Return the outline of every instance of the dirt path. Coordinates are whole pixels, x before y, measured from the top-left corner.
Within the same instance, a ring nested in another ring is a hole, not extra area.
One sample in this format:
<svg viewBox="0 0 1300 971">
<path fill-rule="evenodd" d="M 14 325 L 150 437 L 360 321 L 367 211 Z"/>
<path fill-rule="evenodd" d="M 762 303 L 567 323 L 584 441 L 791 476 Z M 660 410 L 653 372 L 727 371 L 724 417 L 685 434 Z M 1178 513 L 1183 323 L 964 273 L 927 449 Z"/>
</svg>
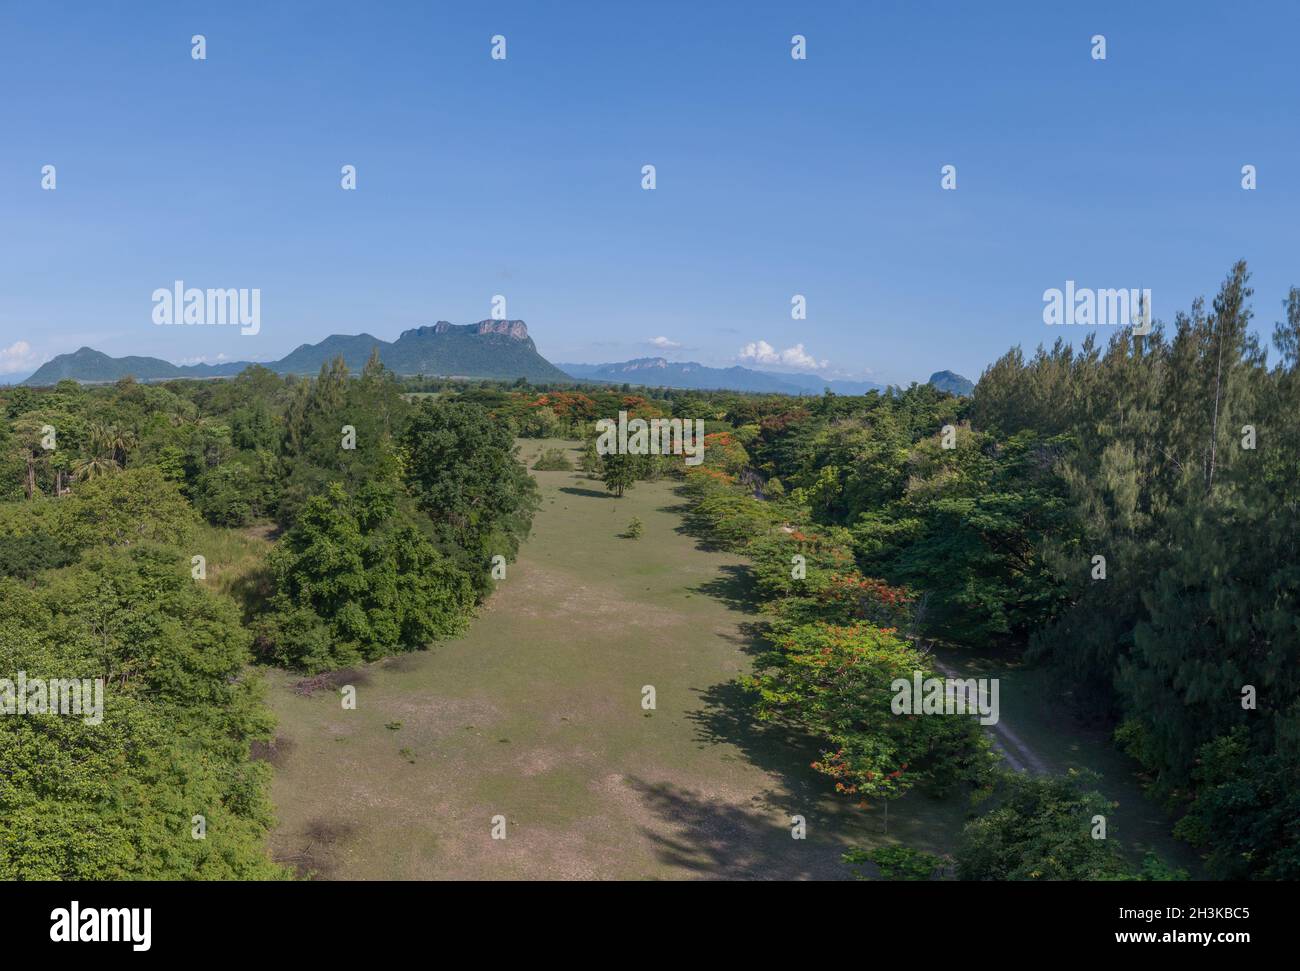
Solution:
<svg viewBox="0 0 1300 971">
<path fill-rule="evenodd" d="M 349 679 L 357 688 L 357 710 L 343 711 L 336 693 L 294 694 L 289 674 L 274 674 L 270 699 L 280 721 L 273 795 L 280 823 L 272 838 L 273 853 L 327 878 L 849 878 L 842 851 L 882 838 L 876 815 L 853 807 L 809 767 L 817 747 L 754 725 L 733 679 L 750 664 L 755 620 L 740 599 L 741 562 L 734 556 L 703 551 L 681 529 L 681 505 L 670 483 L 640 483 L 619 501 L 607 496 L 600 484 L 575 473 L 537 472 L 544 496 L 533 535 L 467 636 L 425 652 L 370 666 Z M 960 823 L 961 808 L 909 797 L 891 808 L 888 836 L 942 853 Z M 638 541 L 619 537 L 633 515 L 646 526 Z M 807 839 L 792 839 L 792 816 L 806 819 Z M 655 687 L 656 709 L 642 709 L 643 687 Z M 492 839 L 493 818 L 505 817 L 506 839 Z M 561 442 L 527 444 L 525 456 Z"/>
<path fill-rule="evenodd" d="M 1029 771 L 1035 774 L 1047 774 L 1051 771 L 1046 764 L 1021 737 L 1010 728 L 999 712 L 999 721 L 985 728 L 992 737 L 992 743 L 994 747 L 1013 770 L 1018 772 Z M 949 678 L 961 678 L 969 676 L 960 674 L 949 664 L 931 656 L 936 669 Z"/>
<path fill-rule="evenodd" d="M 1017 660 L 976 656 L 932 647 L 930 657 L 934 667 L 947 677 L 999 679 L 999 722 L 988 728 L 995 748 L 1013 770 L 1039 774 L 1059 774 L 1074 770 L 1087 770 L 1100 775 L 1099 789 L 1116 804 L 1111 818 L 1115 835 L 1136 864 L 1150 851 L 1195 877 L 1201 874 L 1201 862 L 1190 846 L 1172 837 L 1172 819 L 1145 794 L 1138 764 L 1118 750 L 1108 730 L 1081 725 L 1070 713 L 1070 705 L 1045 670 L 1027 668 Z"/>
</svg>

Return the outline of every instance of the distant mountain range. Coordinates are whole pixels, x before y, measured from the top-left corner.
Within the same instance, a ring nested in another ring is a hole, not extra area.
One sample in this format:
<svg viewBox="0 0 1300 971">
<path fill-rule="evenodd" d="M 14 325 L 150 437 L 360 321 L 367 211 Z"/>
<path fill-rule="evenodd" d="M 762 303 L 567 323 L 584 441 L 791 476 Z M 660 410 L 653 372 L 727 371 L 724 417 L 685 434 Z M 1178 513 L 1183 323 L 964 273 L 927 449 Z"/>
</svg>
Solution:
<svg viewBox="0 0 1300 971">
<path fill-rule="evenodd" d="M 382 363 L 396 374 L 512 380 L 522 377 L 534 383 L 566 383 L 572 380 L 672 388 L 820 396 L 827 389 L 839 395 L 859 395 L 885 388 L 878 383 L 824 378 L 818 375 L 760 371 L 742 367 L 715 368 L 692 362 L 671 362 L 659 356 L 614 363 L 553 365 L 539 354 L 524 321 L 484 320 L 473 324 L 453 325 L 445 321 L 404 331 L 396 341 L 388 342 L 368 334 L 331 336 L 316 344 L 303 344 L 279 361 L 259 363 L 279 374 L 313 375 L 338 355 L 354 373 L 360 370 L 377 347 Z M 109 383 L 129 376 L 144 382 L 190 378 L 231 378 L 250 366 L 250 362 L 178 365 L 156 358 L 135 356 L 116 358 L 84 346 L 75 352 L 54 357 L 21 383 L 33 386 L 48 386 L 67 379 L 88 383 Z M 950 371 L 939 371 L 928 382 L 944 391 L 967 395 L 974 389 L 971 381 Z"/>
<path fill-rule="evenodd" d="M 612 383 L 625 383 L 682 389 L 719 390 L 796 395 L 821 395 L 826 388 L 837 394 L 860 395 L 873 390 L 883 390 L 885 386 L 872 382 L 829 379 L 810 374 L 795 374 L 760 371 L 737 366 L 726 368 L 709 367 L 695 362 L 670 362 L 660 356 L 598 365 L 570 363 L 557 364 L 559 368 L 576 378 Z"/>
<path fill-rule="evenodd" d="M 597 364 L 561 363 L 556 366 L 577 379 L 619 384 L 624 383 L 683 389 L 719 390 L 796 395 L 820 395 L 827 389 L 839 395 L 863 395 L 873 390 L 884 391 L 886 386 L 874 382 L 831 379 L 812 374 L 761 371 L 742 367 L 716 368 L 693 362 L 671 362 L 661 357 L 647 357 L 617 363 Z M 945 370 L 934 373 L 927 382 L 940 390 L 959 395 L 971 395 L 974 384 L 961 375 Z"/>
<path fill-rule="evenodd" d="M 539 355 L 523 321 L 485 320 L 469 325 L 453 325 L 444 321 L 406 331 L 393 343 L 368 335 L 333 335 L 315 345 L 303 344 L 279 361 L 259 363 L 264 367 L 281 374 L 315 375 L 326 362 L 340 354 L 351 371 L 361 370 L 375 347 L 384 365 L 397 374 L 508 379 L 523 377 L 534 382 L 567 382 L 570 377 Z M 54 357 L 22 383 L 26 385 L 51 385 L 68 378 L 87 383 L 110 382 L 129 376 L 143 382 L 181 378 L 213 378 L 234 376 L 250 365 L 250 361 L 180 366 L 156 358 L 142 357 L 114 358 L 85 346 L 75 352 Z"/>
</svg>

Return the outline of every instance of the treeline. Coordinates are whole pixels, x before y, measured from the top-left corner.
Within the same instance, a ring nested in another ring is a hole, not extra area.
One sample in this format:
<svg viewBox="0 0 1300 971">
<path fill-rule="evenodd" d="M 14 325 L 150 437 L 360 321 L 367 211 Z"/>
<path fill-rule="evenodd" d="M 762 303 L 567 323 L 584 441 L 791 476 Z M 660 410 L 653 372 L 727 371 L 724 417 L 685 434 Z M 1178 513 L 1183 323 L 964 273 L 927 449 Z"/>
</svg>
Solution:
<svg viewBox="0 0 1300 971">
<path fill-rule="evenodd" d="M 788 567 L 791 536 L 834 551 L 833 574 L 875 578 L 911 598 L 913 633 L 978 651 L 1011 649 L 1051 668 L 1080 716 L 1113 725 L 1116 740 L 1145 767 L 1151 790 L 1177 821 L 1174 832 L 1202 850 L 1209 873 L 1224 878 L 1292 879 L 1300 875 L 1300 530 L 1295 519 L 1300 492 L 1300 291 L 1292 290 L 1273 336 L 1275 362 L 1249 331 L 1251 294 L 1245 265 L 1235 267 L 1208 309 L 1201 303 L 1145 336 L 1119 330 L 1103 350 L 1091 337 L 1075 350 L 1060 341 L 1027 360 L 1017 348 L 986 370 L 970 399 L 953 398 L 921 386 L 896 394 L 755 405 L 728 417 L 745 456 L 697 475 L 695 511 L 717 539 L 754 555 L 770 596 Z M 759 678 L 760 712 L 785 705 L 799 721 L 820 716 L 821 704 Z M 826 585 L 810 557 L 808 579 L 789 603 L 810 618 L 828 607 L 805 603 Z M 1049 779 L 1019 782 L 1014 798 L 1060 799 Z M 964 870 L 992 875 L 1019 872 L 1008 855 Z M 764 503 L 735 483 L 744 470 L 763 481 Z M 983 841 L 999 819 L 1010 828 L 1016 813 L 985 816 Z M 1094 797 L 1072 782 L 1080 814 Z M 1093 859 L 1075 875 L 1110 871 Z M 823 656 L 836 657 L 836 644 L 816 643 Z"/>
<path fill-rule="evenodd" d="M 1198 301 L 1167 330 L 1140 339 L 1125 331 L 1102 352 L 1090 343 L 1074 354 L 1058 346 L 1025 363 L 1012 353 L 992 366 L 976 391 L 972 419 L 998 437 L 1064 438 L 1068 445 L 1054 469 L 1070 515 L 1068 526 L 1034 544 L 1034 554 L 1057 582 L 1057 595 L 1044 605 L 1030 640 L 1031 655 L 1054 667 L 1087 713 L 1119 721 L 1118 740 L 1151 774 L 1153 791 L 1181 816 L 1175 832 L 1203 850 L 1211 873 L 1224 878 L 1300 878 L 1300 523 L 1300 290 L 1292 289 L 1273 333 L 1276 361 L 1248 330 L 1253 310 L 1246 266 L 1237 264 L 1208 308 Z M 1093 580 L 1095 557 L 1104 557 L 1105 580 Z"/>
<path fill-rule="evenodd" d="M 10 681 L 0 722 L 0 879 L 259 878 L 279 876 L 262 848 L 271 813 L 265 794 L 266 766 L 249 761 L 249 741 L 267 736 L 271 726 L 257 679 L 246 674 L 252 637 L 241 627 L 238 607 L 189 579 L 180 547 L 197 523 L 187 501 L 154 468 L 143 468 L 88 482 L 73 495 L 54 501 L 1 507 L 4 533 L 12 542 L 58 540 L 61 558 L 75 562 L 28 579 L 0 577 L 0 677 Z M 14 682 L 102 678 L 102 722 L 74 714 L 23 713 L 16 705 L 53 703 L 55 690 L 47 698 L 15 697 Z M 199 825 L 206 838 L 193 838 Z"/>
<path fill-rule="evenodd" d="M 493 557 L 514 558 L 538 504 L 535 484 L 515 455 L 514 428 L 482 406 L 453 395 L 411 399 L 375 359 L 355 377 L 338 360 L 311 381 L 284 379 L 255 366 L 233 380 L 85 388 L 68 381 L 46 391 L 13 387 L 0 396 L 0 679 L 31 683 L 77 679 L 103 682 L 102 722 L 45 711 L 55 694 L 20 698 L 0 686 L 0 878 L 275 878 L 285 874 L 265 856 L 267 767 L 251 758 L 251 743 L 269 738 L 273 727 L 253 660 L 315 673 L 421 647 L 462 630 L 489 588 Z M 206 580 L 206 571 L 249 526 L 278 536 L 263 564 L 254 567 L 236 592 Z M 18 703 L 34 700 L 38 709 L 16 718 Z"/>
<path fill-rule="evenodd" d="M 896 714 L 892 682 L 936 676 L 924 646 L 928 596 L 863 572 L 854 531 L 836 520 L 849 518 L 832 510 L 860 502 L 859 517 L 877 501 L 866 492 L 883 484 L 855 481 L 867 459 L 895 463 L 926 440 L 925 430 L 948 423 L 963 404 L 926 386 L 898 393 L 848 399 L 829 396 L 796 411 L 779 402 L 762 402 L 752 421 L 708 437 L 705 466 L 685 472 L 694 530 L 720 547 L 745 554 L 751 561 L 756 595 L 769 619 L 766 651 L 742 683 L 752 694 L 758 719 L 781 722 L 821 742 L 824 750 L 812 767 L 830 778 L 836 790 L 865 806 L 919 788 L 933 795 L 960 794 L 994 808 L 966 827 L 956 861 L 956 874 L 965 879 L 1138 879 L 1170 876 L 1154 859 L 1139 870 L 1126 861 L 1116 842 L 1092 839 L 1086 822 L 1112 809 L 1087 775 L 1022 779 L 1000 770 L 977 719 Z M 848 852 L 846 862 L 871 865 L 885 879 L 924 879 L 943 871 L 943 859 L 900 845 Z M 872 436 L 873 426 L 889 436 L 884 442 Z M 858 463 L 845 461 L 856 442 Z M 755 465 L 770 477 L 759 486 Z"/>
</svg>

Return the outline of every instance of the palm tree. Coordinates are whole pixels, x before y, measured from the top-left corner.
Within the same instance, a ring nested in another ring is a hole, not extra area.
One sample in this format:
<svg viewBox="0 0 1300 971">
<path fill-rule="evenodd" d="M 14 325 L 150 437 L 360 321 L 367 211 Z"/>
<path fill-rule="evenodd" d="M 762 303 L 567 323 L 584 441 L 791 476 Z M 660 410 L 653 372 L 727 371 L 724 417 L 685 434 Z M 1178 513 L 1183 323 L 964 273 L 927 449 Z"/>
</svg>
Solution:
<svg viewBox="0 0 1300 971">
<path fill-rule="evenodd" d="M 90 455 L 82 458 L 73 466 L 73 477 L 79 481 L 85 481 L 119 470 L 119 465 L 112 457 L 93 453 Z"/>
<path fill-rule="evenodd" d="M 120 468 L 119 455 L 124 459 L 128 439 L 114 427 L 96 423 L 89 426 L 88 433 L 87 449 L 73 467 L 73 476 L 79 481 L 85 481 L 107 474 Z"/>
<path fill-rule="evenodd" d="M 38 472 L 41 468 L 48 469 L 51 452 L 44 447 L 45 428 L 42 422 L 29 416 L 15 422 L 14 429 L 21 444 L 21 452 L 23 463 L 23 483 L 25 495 L 29 500 L 39 495 Z"/>
<path fill-rule="evenodd" d="M 136 437 L 133 431 L 111 425 L 106 427 L 99 426 L 101 446 L 109 453 L 118 467 L 126 467 L 128 452 L 136 446 Z"/>
</svg>

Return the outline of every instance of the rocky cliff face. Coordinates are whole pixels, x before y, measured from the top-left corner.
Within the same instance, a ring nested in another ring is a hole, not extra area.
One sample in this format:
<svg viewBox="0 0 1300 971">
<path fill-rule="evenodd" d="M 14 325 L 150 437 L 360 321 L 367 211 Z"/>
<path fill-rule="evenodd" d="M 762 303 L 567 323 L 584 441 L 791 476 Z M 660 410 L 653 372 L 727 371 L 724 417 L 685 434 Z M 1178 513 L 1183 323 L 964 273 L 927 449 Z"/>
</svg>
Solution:
<svg viewBox="0 0 1300 971">
<path fill-rule="evenodd" d="M 473 324 L 463 325 L 454 325 L 446 321 L 437 321 L 432 329 L 434 333 L 441 334 L 455 331 L 470 332 L 478 335 L 493 334 L 502 334 L 518 340 L 528 340 L 528 331 L 525 323 L 521 320 L 498 320 L 486 319 Z"/>
</svg>

